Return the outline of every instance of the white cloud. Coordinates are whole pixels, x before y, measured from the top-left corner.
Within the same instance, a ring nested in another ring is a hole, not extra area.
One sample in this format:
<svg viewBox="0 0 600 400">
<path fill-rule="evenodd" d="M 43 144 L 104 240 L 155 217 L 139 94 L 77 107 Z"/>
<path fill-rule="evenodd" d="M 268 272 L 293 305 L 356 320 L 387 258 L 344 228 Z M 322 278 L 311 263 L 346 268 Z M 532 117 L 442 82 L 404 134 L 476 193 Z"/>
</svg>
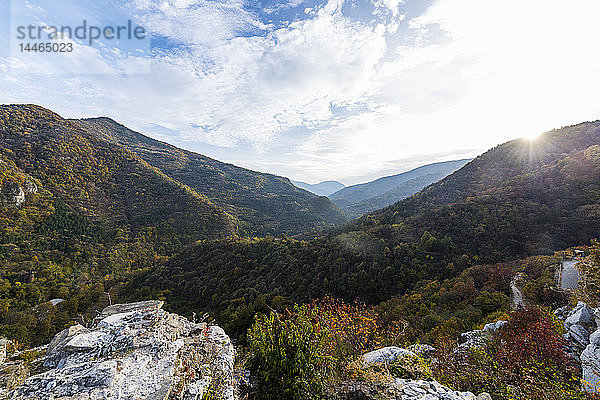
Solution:
<svg viewBox="0 0 600 400">
<path fill-rule="evenodd" d="M 153 75 L 162 77 L 146 89 L 140 88 L 147 96 L 166 99 L 160 104 L 161 112 L 151 114 L 159 118 L 153 122 L 166 126 L 170 125 L 181 132 L 184 140 L 201 140 L 214 145 L 231 146 L 248 142 L 262 150 L 288 129 L 295 126 L 312 126 L 327 122 L 332 117 L 331 104 L 360 101 L 370 90 L 375 66 L 383 56 L 386 48 L 383 25 L 369 26 L 342 16 L 339 3 L 331 2 L 318 11 L 314 18 L 296 22 L 262 36 L 238 37 L 209 48 L 202 46 L 183 56 L 172 53 L 161 56 L 154 66 Z M 191 128 L 190 123 L 211 128 L 203 130 Z"/>
<path fill-rule="evenodd" d="M 394 16 L 398 16 L 399 14 L 399 7 L 402 2 L 403 4 L 403 0 L 374 0 L 374 3 L 376 7 L 384 7 L 388 9 L 392 14 Z"/>
<path fill-rule="evenodd" d="M 507 140 L 578 122 L 600 118 L 600 107 L 594 98 L 600 89 L 600 26 L 595 22 L 600 14 L 600 3 L 592 1 L 571 2 L 567 10 L 562 1 L 520 1 L 439 0 L 422 16 L 410 22 L 420 39 L 417 44 L 399 46 L 396 50 L 397 57 L 378 66 L 377 90 L 373 98 L 385 105 L 376 111 L 353 116 L 337 126 L 319 131 L 298 150 L 305 161 L 311 157 L 319 164 L 329 159 L 349 176 L 375 176 L 389 164 L 396 162 L 398 170 L 412 166 L 408 161 L 411 155 L 427 153 L 436 154 L 430 161 L 475 154 Z M 317 180 L 327 176 L 322 173 L 316 174 Z M 319 154 L 320 149 L 329 149 L 327 154 Z"/>
<path fill-rule="evenodd" d="M 223 41 L 234 38 L 239 34 L 250 30 L 267 29 L 266 25 L 262 24 L 255 16 L 244 9 L 244 1 L 236 0 L 130 0 L 127 4 L 140 23 L 150 31 L 188 45 L 213 47 L 221 45 Z"/>
<path fill-rule="evenodd" d="M 238 160 L 237 145 L 252 152 L 239 161 L 245 166 L 310 181 L 334 178 L 350 183 L 432 162 L 475 154 L 505 140 L 567 124 L 600 117 L 600 107 L 594 97 L 600 88 L 600 3 L 594 0 L 579 0 L 568 3 L 551 0 L 436 0 L 422 16 L 403 22 L 403 2 L 396 0 L 373 0 L 378 13 L 370 22 L 356 20 L 343 14 L 344 0 L 332 0 L 307 12 L 305 18 L 275 30 L 245 9 L 243 1 L 165 0 L 130 0 L 129 4 L 145 27 L 184 45 L 155 55 L 150 75 L 128 75 L 123 69 L 142 60 L 126 56 L 107 62 L 90 51 L 78 60 L 61 59 L 63 63 L 20 63 L 7 70 L 8 59 L 0 59 L 0 71 L 7 71 L 0 85 L 0 95 L 6 101 L 37 102 L 51 107 L 68 116 L 110 115 L 135 128 L 154 124 L 181 134 L 170 141 L 199 149 L 201 143 L 232 148 L 225 161 Z M 39 70 L 54 73 L 77 62 L 108 69 L 101 75 L 80 75 L 58 74 L 51 80 Z M 306 137 L 295 137 L 298 126 L 313 133 Z M 289 141 L 284 150 L 274 154 L 273 149 Z"/>
</svg>

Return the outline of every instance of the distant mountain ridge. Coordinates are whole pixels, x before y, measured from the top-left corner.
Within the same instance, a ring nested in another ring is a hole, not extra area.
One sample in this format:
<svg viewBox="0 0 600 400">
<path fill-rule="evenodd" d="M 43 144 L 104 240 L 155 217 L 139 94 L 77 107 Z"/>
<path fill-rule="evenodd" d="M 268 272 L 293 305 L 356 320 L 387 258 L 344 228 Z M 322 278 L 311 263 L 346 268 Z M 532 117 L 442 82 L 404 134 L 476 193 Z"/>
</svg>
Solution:
<svg viewBox="0 0 600 400">
<path fill-rule="evenodd" d="M 431 184 L 444 178 L 467 164 L 472 159 L 462 159 L 425 165 L 406 172 L 390 176 L 383 177 L 370 182 L 345 187 L 329 196 L 331 200 L 349 216 L 356 217 L 375 210 L 383 208 L 412 195 Z"/>
<path fill-rule="evenodd" d="M 549 131 L 534 139 L 516 139 L 495 147 L 475 159 L 453 174 L 430 186 L 413 196 L 353 222 L 342 229 L 353 231 L 382 232 L 382 227 L 394 227 L 395 240 L 416 241 L 426 232 L 436 237 L 450 237 L 455 246 L 466 254 L 474 254 L 482 259 L 495 261 L 535 254 L 548 254 L 552 251 L 587 242 L 596 236 L 600 228 L 600 142 L 600 121 L 592 121 Z"/>
<path fill-rule="evenodd" d="M 331 180 L 329 181 L 325 181 L 315 184 L 311 184 L 304 182 L 291 180 L 292 184 L 298 187 L 306 190 L 312 193 L 322 196 L 328 196 L 347 186 L 340 182 Z"/>
<path fill-rule="evenodd" d="M 103 117 L 73 121 L 108 142 L 114 143 L 133 152 L 139 157 L 172 178 L 194 189 L 237 218 L 241 233 L 260 236 L 267 235 L 295 235 L 311 232 L 317 232 L 345 222 L 346 218 L 343 214 L 331 201 L 295 187 L 287 178 L 270 174 L 253 171 L 215 160 L 200 154 L 178 148 L 151 138 L 130 129 L 109 118 Z"/>
</svg>

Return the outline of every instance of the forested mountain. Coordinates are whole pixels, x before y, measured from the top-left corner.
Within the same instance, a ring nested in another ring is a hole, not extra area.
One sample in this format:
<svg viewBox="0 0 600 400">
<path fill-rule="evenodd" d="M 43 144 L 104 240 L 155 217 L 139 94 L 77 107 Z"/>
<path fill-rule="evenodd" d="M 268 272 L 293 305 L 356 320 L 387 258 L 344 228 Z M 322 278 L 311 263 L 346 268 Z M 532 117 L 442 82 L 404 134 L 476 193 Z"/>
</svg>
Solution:
<svg viewBox="0 0 600 400">
<path fill-rule="evenodd" d="M 316 232 L 345 222 L 345 217 L 337 207 L 326 198 L 320 197 L 293 186 L 287 178 L 249 170 L 221 162 L 193 152 L 183 150 L 133 131 L 108 118 L 93 118 L 74 122 L 104 140 L 118 145 L 129 150 L 171 178 L 192 188 L 237 218 L 240 224 L 241 233 L 258 236 L 269 235 L 295 235 L 308 232 Z"/>
<path fill-rule="evenodd" d="M 451 175 L 414 196 L 385 209 L 365 216 L 320 238 L 307 242 L 267 239 L 252 241 L 216 241 L 191 247 L 164 266 L 139 276 L 127 290 L 137 296 L 164 295 L 175 308 L 185 311 L 191 307 L 209 310 L 229 321 L 248 321 L 260 304 L 281 297 L 295 301 L 305 301 L 329 293 L 348 300 L 357 298 L 376 303 L 410 290 L 420 281 L 451 278 L 470 266 L 514 259 L 536 254 L 548 254 L 572 245 L 587 243 L 600 232 L 600 122 L 591 122 L 548 132 L 536 140 L 515 140 L 490 150 Z M 244 322 L 233 329 L 243 333 Z"/>
<path fill-rule="evenodd" d="M 337 181 L 325 181 L 315 184 L 310 184 L 305 182 L 292 180 L 291 183 L 298 187 L 309 191 L 312 193 L 322 196 L 328 196 L 345 187 L 346 186 Z"/>
<path fill-rule="evenodd" d="M 102 140 L 56 114 L 37 106 L 0 106 L 0 335 L 16 339 L 23 344 L 42 343 L 75 318 L 89 318 L 95 304 L 105 302 L 110 294 L 116 296 L 116 286 L 137 269 L 160 262 L 196 240 L 237 236 L 237 220 L 192 189 L 171 179 L 129 151 Z M 59 310 L 38 305 L 53 298 L 66 299 Z"/>
<path fill-rule="evenodd" d="M 16 339 L 25 344 L 42 343 L 74 318 L 89 318 L 98 304 L 103 307 L 110 296 L 117 297 L 119 285 L 127 281 L 134 271 L 163 263 L 175 254 L 196 241 L 233 238 L 250 233 L 294 234 L 323 228 L 344 220 L 340 211 L 328 200 L 296 188 L 285 178 L 252 172 L 171 147 L 144 137 L 108 120 L 84 121 L 67 120 L 50 111 L 36 105 L 1 105 L 0 111 L 0 335 Z M 53 298 L 65 299 L 59 312 L 55 309 L 40 311 L 33 307 Z"/>
<path fill-rule="evenodd" d="M 471 160 L 468 159 L 429 164 L 400 174 L 380 178 L 370 182 L 346 187 L 329 196 L 334 203 L 344 210 L 347 215 L 353 217 L 358 217 L 368 212 L 383 208 L 412 195 L 431 184 L 451 174 L 466 164 Z"/>
<path fill-rule="evenodd" d="M 175 243 L 187 243 L 200 238 L 214 238 L 230 236 L 236 233 L 235 220 L 205 197 L 186 186 L 173 180 L 126 149 L 99 139 L 78 125 L 42 108 L 34 106 L 0 106 L 0 149 L 3 160 L 14 168 L 39 180 L 43 189 L 51 193 L 53 198 L 62 201 L 82 215 L 112 230 L 120 229 L 132 237 L 149 235 Z"/>
<path fill-rule="evenodd" d="M 600 167 L 599 163 L 600 121 L 585 123 L 548 132 L 534 140 L 520 139 L 498 146 L 475 159 L 460 170 L 416 195 L 346 226 L 345 231 L 368 231 L 379 237 L 389 237 L 396 241 L 416 241 L 426 231 L 437 237 L 449 237 L 461 251 L 489 260 L 497 260 L 537 253 L 545 253 L 589 240 L 596 235 L 600 227 L 599 199 L 600 193 Z"/>
</svg>

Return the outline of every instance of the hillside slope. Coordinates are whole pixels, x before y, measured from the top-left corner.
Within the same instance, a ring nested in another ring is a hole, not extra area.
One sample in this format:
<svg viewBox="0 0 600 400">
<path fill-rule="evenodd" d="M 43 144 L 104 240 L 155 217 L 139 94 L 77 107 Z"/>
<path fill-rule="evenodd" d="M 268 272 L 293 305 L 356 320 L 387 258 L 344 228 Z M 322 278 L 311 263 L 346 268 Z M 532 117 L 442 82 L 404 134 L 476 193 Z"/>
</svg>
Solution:
<svg viewBox="0 0 600 400">
<path fill-rule="evenodd" d="M 600 166 L 598 162 L 598 146 L 600 142 L 600 122 L 596 121 L 563 128 L 548 132 L 535 140 L 519 139 L 500 145 L 480 156 L 455 173 L 414 196 L 361 219 L 345 228 L 345 230 L 364 230 L 403 241 L 416 241 L 427 231 L 435 236 L 450 237 L 462 251 L 491 260 L 498 260 L 537 253 L 544 253 L 587 241 L 596 235 L 600 227 L 598 204 L 600 186 Z"/>
<path fill-rule="evenodd" d="M 320 197 L 292 185 L 287 178 L 256 172 L 221 162 L 193 152 L 183 150 L 140 134 L 125 127 L 108 118 L 93 118 L 74 122 L 103 139 L 128 149 L 173 179 L 189 186 L 232 214 L 241 222 L 242 233 L 261 236 L 270 234 L 275 235 L 285 234 L 294 235 L 309 232 L 316 232 L 343 223 L 346 219 L 339 209 L 326 198 Z"/>
<path fill-rule="evenodd" d="M 129 151 L 100 139 L 54 113 L 37 106 L 0 106 L 0 336 L 7 336 L 26 345 L 44 343 L 72 319 L 93 318 L 96 304 L 104 305 L 117 288 L 132 272 L 161 262 L 194 241 L 237 236 L 237 227 L 235 219 L 196 191 L 168 177 Z M 47 300 L 65 299 L 63 312 L 36 307 Z"/>
<path fill-rule="evenodd" d="M 464 159 L 430 164 L 399 174 L 380 178 L 370 182 L 346 187 L 330 195 L 331 200 L 351 217 L 358 217 L 368 212 L 383 208 L 412 195 L 429 185 L 451 174 L 465 165 L 471 159 Z"/>
<path fill-rule="evenodd" d="M 186 186 L 174 181 L 149 165 L 132 153 L 95 137 L 71 122 L 49 111 L 37 106 L 0 106 L 0 149 L 3 157 L 21 171 L 38 179 L 49 192 L 89 218 L 114 229 L 127 229 L 134 235 L 148 234 L 150 228 L 153 235 L 163 236 L 164 240 L 178 238 L 185 243 L 202 238 L 218 238 L 235 234 L 235 221 L 207 199 Z"/>
</svg>

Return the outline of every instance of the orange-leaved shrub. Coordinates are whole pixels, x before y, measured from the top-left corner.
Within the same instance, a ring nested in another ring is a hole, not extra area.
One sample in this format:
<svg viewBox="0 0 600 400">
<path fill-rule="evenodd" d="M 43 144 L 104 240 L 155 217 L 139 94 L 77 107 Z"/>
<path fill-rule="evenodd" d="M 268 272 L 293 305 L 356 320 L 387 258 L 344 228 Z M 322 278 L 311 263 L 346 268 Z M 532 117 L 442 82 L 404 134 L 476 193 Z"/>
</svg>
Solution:
<svg viewBox="0 0 600 400">
<path fill-rule="evenodd" d="M 388 345 L 397 344 L 401 341 L 405 325 L 404 321 L 395 321 L 388 323 L 384 323 L 375 308 L 357 302 L 350 304 L 328 296 L 311 304 L 311 308 L 315 310 L 319 325 L 326 328 L 330 337 L 326 344 L 328 353 L 340 363 L 374 349 Z"/>
<path fill-rule="evenodd" d="M 328 297 L 308 305 L 296 306 L 291 310 L 280 313 L 273 311 L 268 315 L 259 315 L 248 332 L 248 339 L 251 351 L 250 368 L 254 376 L 258 377 L 257 399 L 318 399 L 322 397 L 326 388 L 325 382 L 342 378 L 347 372 L 346 366 L 365 352 L 387 344 L 392 344 L 400 339 L 403 325 L 399 323 L 383 325 L 375 309 L 358 303 L 350 304 Z"/>
</svg>

